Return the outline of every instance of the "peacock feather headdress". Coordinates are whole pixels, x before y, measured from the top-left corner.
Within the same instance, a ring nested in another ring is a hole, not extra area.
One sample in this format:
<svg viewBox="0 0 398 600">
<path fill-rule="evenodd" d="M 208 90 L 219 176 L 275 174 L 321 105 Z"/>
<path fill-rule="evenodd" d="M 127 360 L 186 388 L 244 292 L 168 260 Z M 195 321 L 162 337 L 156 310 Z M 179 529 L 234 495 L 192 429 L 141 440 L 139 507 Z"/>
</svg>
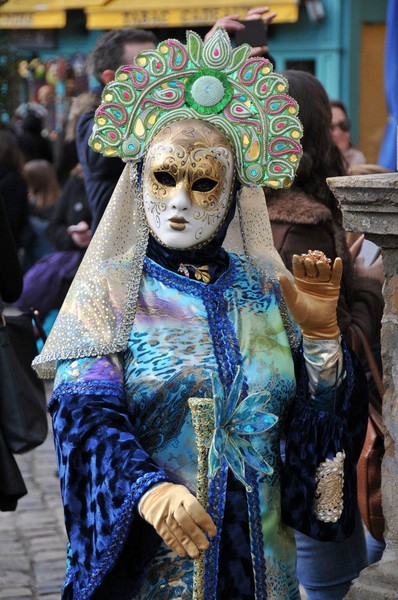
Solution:
<svg viewBox="0 0 398 600">
<path fill-rule="evenodd" d="M 161 42 L 155 50 L 146 50 L 136 56 L 133 65 L 122 66 L 116 71 L 115 79 L 104 88 L 101 104 L 95 114 L 95 124 L 89 142 L 94 150 L 108 156 L 117 156 L 129 162 L 138 162 L 144 155 L 151 139 L 168 123 L 178 120 L 195 118 L 210 121 L 228 136 L 235 150 L 238 177 L 242 184 L 250 186 L 290 187 L 302 153 L 300 142 L 302 129 L 298 116 L 298 104 L 287 94 L 288 82 L 281 74 L 273 73 L 272 64 L 262 57 L 250 58 L 250 46 L 246 44 L 233 49 L 228 35 L 223 28 L 218 28 L 213 36 L 205 42 L 194 32 L 188 30 L 186 45 L 172 39 Z"/>
</svg>

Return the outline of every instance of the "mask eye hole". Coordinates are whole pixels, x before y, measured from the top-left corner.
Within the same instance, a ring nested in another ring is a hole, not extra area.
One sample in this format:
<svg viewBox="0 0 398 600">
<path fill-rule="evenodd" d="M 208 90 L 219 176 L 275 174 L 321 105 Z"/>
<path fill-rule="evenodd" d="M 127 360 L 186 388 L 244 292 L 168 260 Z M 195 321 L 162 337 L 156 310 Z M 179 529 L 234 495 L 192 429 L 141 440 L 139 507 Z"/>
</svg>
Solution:
<svg viewBox="0 0 398 600">
<path fill-rule="evenodd" d="M 158 172 L 154 172 L 154 176 L 159 183 L 164 186 L 171 187 L 176 187 L 176 182 L 174 178 L 169 172 L 163 171 L 156 171 Z"/>
<path fill-rule="evenodd" d="M 209 192 L 216 187 L 216 186 L 218 182 L 208 178 L 200 178 L 195 181 L 192 186 L 192 190 L 200 192 Z"/>
</svg>

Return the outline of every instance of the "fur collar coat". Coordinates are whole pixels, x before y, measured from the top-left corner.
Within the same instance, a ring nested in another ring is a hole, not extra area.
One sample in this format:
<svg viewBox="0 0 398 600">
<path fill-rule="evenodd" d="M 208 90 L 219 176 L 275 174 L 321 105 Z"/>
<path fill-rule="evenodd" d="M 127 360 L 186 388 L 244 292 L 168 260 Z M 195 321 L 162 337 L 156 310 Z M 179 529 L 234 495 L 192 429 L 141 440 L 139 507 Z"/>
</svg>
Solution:
<svg viewBox="0 0 398 600">
<path fill-rule="evenodd" d="M 355 323 L 361 327 L 370 342 L 379 335 L 383 306 L 383 299 L 379 282 L 369 278 L 360 278 L 356 275 L 343 228 L 336 222 L 330 209 L 314 198 L 297 189 L 281 190 L 273 192 L 265 191 L 268 209 L 275 246 L 288 269 L 292 270 L 292 255 L 306 253 L 309 249 L 322 251 L 333 261 L 338 255 L 343 260 L 343 276 L 338 311 L 338 320 L 340 328 L 349 344 L 351 340 L 351 324 Z"/>
</svg>

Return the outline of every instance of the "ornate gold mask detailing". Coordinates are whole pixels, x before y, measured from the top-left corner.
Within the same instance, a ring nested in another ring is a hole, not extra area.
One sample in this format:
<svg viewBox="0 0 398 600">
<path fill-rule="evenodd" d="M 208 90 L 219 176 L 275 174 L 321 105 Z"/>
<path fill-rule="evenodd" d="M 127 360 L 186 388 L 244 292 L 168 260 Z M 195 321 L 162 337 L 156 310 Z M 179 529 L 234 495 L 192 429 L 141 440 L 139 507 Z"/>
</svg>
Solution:
<svg viewBox="0 0 398 600">
<path fill-rule="evenodd" d="M 314 505 L 315 514 L 318 520 L 325 522 L 336 522 L 340 517 L 342 513 L 344 505 L 343 500 L 344 472 L 344 460 L 346 456 L 344 451 L 337 453 L 333 459 L 327 459 L 318 466 L 316 470 L 316 485 Z"/>
<path fill-rule="evenodd" d="M 212 125 L 201 121 L 188 120 L 177 122 L 165 127 L 153 140 L 146 156 L 143 175 L 144 206 L 149 226 L 153 235 L 166 247 L 182 249 L 196 247 L 210 241 L 221 227 L 230 204 L 235 174 L 234 159 L 232 148 L 225 135 Z"/>
</svg>

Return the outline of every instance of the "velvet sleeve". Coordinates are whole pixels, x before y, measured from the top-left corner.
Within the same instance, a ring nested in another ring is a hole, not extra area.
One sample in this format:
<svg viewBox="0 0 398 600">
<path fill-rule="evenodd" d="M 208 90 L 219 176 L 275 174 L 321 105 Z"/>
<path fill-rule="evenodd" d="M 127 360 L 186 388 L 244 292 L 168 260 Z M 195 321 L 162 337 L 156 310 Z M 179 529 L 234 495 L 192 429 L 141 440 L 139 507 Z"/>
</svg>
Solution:
<svg viewBox="0 0 398 600">
<path fill-rule="evenodd" d="M 344 367 L 346 372 L 345 382 L 341 385 L 338 408 L 334 414 L 317 409 L 312 405 L 308 390 L 308 380 L 301 350 L 298 354 L 296 364 L 297 394 L 288 416 L 286 430 L 285 462 L 282 477 L 282 516 L 285 523 L 308 536 L 321 541 L 341 541 L 350 535 L 354 529 L 357 506 L 356 477 L 356 467 L 366 434 L 368 410 L 368 398 L 367 383 L 361 366 L 355 355 L 343 344 Z M 316 514 L 314 501 L 317 488 L 316 475 L 317 467 L 328 459 L 333 459 L 340 451 L 345 453 L 343 477 L 343 509 L 340 517 L 334 522 L 320 520 Z"/>
<path fill-rule="evenodd" d="M 140 576 L 160 541 L 154 529 L 139 516 L 136 508 L 139 500 L 152 484 L 170 479 L 141 447 L 135 436 L 132 418 L 127 411 L 123 399 L 123 386 L 116 381 L 99 381 L 92 380 L 62 382 L 55 390 L 49 405 L 53 421 L 54 436 L 65 515 L 65 521 L 70 547 L 68 572 L 62 599 L 83 600 L 89 598 L 120 598 L 131 597 Z"/>
</svg>

